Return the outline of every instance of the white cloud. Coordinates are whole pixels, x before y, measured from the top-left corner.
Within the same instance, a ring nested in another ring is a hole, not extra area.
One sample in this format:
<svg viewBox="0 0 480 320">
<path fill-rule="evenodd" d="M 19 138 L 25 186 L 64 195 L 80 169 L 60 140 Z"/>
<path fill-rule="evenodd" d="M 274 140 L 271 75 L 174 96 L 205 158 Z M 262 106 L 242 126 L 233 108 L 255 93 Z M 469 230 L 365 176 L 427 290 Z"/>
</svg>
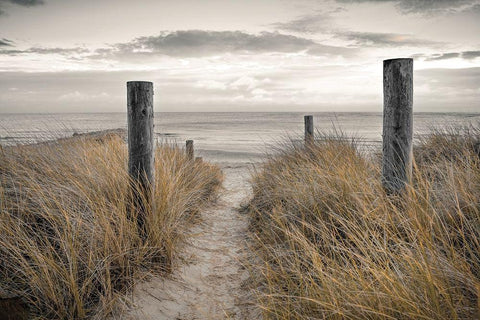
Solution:
<svg viewBox="0 0 480 320">
<path fill-rule="evenodd" d="M 226 90 L 227 86 L 222 82 L 213 80 L 201 80 L 196 82 L 195 87 L 200 88 L 202 88 L 210 90 Z"/>
<path fill-rule="evenodd" d="M 258 86 L 266 84 L 271 83 L 271 79 L 269 78 L 264 78 L 261 80 L 257 80 L 259 79 L 249 76 L 242 76 L 229 84 L 229 87 L 233 89 L 237 89 L 252 90 L 258 87 Z"/>
<path fill-rule="evenodd" d="M 251 89 L 255 87 L 257 85 L 258 81 L 255 79 L 251 77 L 247 76 L 242 76 L 244 77 L 239 78 L 233 82 L 228 85 L 232 88 L 237 89 L 242 88 Z"/>
<path fill-rule="evenodd" d="M 78 91 L 73 91 L 75 92 L 71 92 L 64 94 L 61 95 L 56 99 L 60 101 L 73 102 L 78 102 L 99 101 L 104 100 L 110 98 L 109 94 L 105 92 L 102 92 L 98 94 L 90 94 L 82 93 Z"/>
<path fill-rule="evenodd" d="M 259 88 L 252 90 L 251 94 L 258 96 L 263 96 L 271 94 L 271 93 L 263 89 L 257 89 Z"/>
</svg>

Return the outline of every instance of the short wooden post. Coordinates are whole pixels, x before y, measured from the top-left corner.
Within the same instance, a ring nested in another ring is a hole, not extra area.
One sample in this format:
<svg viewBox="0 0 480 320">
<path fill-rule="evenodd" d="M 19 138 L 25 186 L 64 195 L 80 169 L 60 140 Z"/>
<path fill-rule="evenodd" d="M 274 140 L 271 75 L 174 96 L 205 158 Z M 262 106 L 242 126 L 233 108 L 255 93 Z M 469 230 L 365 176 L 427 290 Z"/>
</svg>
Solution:
<svg viewBox="0 0 480 320">
<path fill-rule="evenodd" d="M 313 144 L 314 138 L 314 133 L 313 116 L 311 115 L 307 115 L 305 116 L 304 117 L 305 137 L 305 144 L 306 146 L 311 145 Z"/>
<path fill-rule="evenodd" d="M 403 59 L 392 59 L 383 61 L 384 106 L 383 121 L 383 153 L 382 174 L 383 184 L 388 193 L 396 193 L 400 192 L 405 188 L 405 184 L 410 182 L 412 173 L 413 123 L 413 60 L 409 58 Z"/>
<path fill-rule="evenodd" d="M 151 210 L 154 184 L 154 123 L 153 100 L 153 83 L 142 81 L 129 81 L 127 85 L 128 134 L 128 166 L 129 174 L 136 186 L 133 187 L 133 193 L 135 209 L 137 214 L 137 221 L 140 234 L 143 240 L 146 236 L 145 219 L 146 213 Z"/>
<path fill-rule="evenodd" d="M 186 143 L 186 154 L 189 161 L 193 161 L 194 159 L 194 151 L 193 140 L 187 140 Z"/>
</svg>

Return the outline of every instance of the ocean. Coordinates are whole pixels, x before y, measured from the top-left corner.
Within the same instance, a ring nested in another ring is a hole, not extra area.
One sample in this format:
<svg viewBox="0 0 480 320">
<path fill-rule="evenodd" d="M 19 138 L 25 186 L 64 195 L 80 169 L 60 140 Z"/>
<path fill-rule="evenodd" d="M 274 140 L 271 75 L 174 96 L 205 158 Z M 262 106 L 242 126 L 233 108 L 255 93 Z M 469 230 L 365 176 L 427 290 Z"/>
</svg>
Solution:
<svg viewBox="0 0 480 320">
<path fill-rule="evenodd" d="M 310 114 L 314 116 L 315 129 L 322 132 L 342 131 L 345 135 L 356 137 L 365 148 L 377 148 L 381 147 L 382 113 L 305 113 L 226 113 L 155 113 L 155 131 L 159 139 L 183 145 L 188 138 L 194 140 L 195 154 L 209 161 L 227 163 L 246 163 L 259 161 L 274 146 L 287 139 L 299 140 L 303 138 L 303 115 Z M 126 113 L 60 113 L 58 114 L 0 114 L 0 145 L 8 145 L 32 143 L 64 137 L 79 133 L 127 127 Z M 415 137 L 420 137 L 435 128 L 476 125 L 480 125 L 480 113 L 473 114 L 459 113 L 416 113 L 414 117 L 414 125 Z"/>
</svg>

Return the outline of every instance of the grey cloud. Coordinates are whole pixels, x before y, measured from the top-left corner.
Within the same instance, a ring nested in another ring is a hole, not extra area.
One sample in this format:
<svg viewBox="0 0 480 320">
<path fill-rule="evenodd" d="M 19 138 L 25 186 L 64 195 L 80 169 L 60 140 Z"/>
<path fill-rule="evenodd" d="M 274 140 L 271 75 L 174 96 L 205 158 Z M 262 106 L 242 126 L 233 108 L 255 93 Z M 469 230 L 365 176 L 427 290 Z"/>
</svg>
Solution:
<svg viewBox="0 0 480 320">
<path fill-rule="evenodd" d="M 480 57 L 480 51 L 466 51 L 462 52 L 462 57 L 465 59 L 474 59 L 478 57 Z"/>
<path fill-rule="evenodd" d="M 422 59 L 426 61 L 434 61 L 451 59 L 456 58 L 462 58 L 467 60 L 471 60 L 480 57 L 480 51 L 464 51 L 462 52 L 451 52 L 447 53 L 427 54 L 423 54 L 421 53 L 412 55 L 411 58 L 418 59 Z"/>
<path fill-rule="evenodd" d="M 97 49 L 93 53 L 84 47 L 66 48 L 32 47 L 27 49 L 0 49 L 0 55 L 45 54 L 59 54 L 63 55 L 84 54 L 85 58 L 96 59 L 100 58 L 132 61 L 149 57 L 167 56 L 178 57 L 203 57 L 229 53 L 238 54 L 279 53 L 288 53 L 305 52 L 312 55 L 325 56 L 353 56 L 357 49 L 324 45 L 307 38 L 298 37 L 274 32 L 262 32 L 258 34 L 251 34 L 239 31 L 216 31 L 188 30 L 186 31 L 163 32 L 159 35 L 140 37 L 129 42 L 115 44 L 109 47 Z"/>
<path fill-rule="evenodd" d="M 351 57 L 355 56 L 358 52 L 358 48 L 352 48 L 333 46 L 324 45 L 320 44 L 316 44 L 308 49 L 307 53 L 311 55 L 322 56 L 336 56 Z"/>
<path fill-rule="evenodd" d="M 115 45 L 117 49 L 122 52 L 134 52 L 138 50 L 148 50 L 151 52 L 174 56 L 183 55 L 187 56 L 206 55 L 214 54 L 224 52 L 267 52 L 272 51 L 283 52 L 300 51 L 314 44 L 313 40 L 277 33 L 263 32 L 258 35 L 249 34 L 239 31 L 216 31 L 189 30 L 185 31 L 177 31 L 169 33 L 164 32 L 157 36 L 140 37 L 128 43 Z"/>
<path fill-rule="evenodd" d="M 288 53 L 306 51 L 318 55 L 344 55 L 352 49 L 322 45 L 310 39 L 306 38 L 283 34 L 276 32 L 262 32 L 258 34 L 251 34 L 240 31 L 219 31 L 187 30 L 185 31 L 163 32 L 156 36 L 139 37 L 130 42 L 115 44 L 110 48 L 97 50 L 98 57 L 123 57 L 147 55 L 162 55 L 184 57 L 192 57 L 209 56 L 227 53 L 234 53 L 239 54 L 281 52 Z"/>
<path fill-rule="evenodd" d="M 428 40 L 420 39 L 416 38 L 411 35 L 405 34 L 387 33 L 365 32 L 339 32 L 335 34 L 341 38 L 351 41 L 354 41 L 356 45 L 363 46 L 427 46 L 425 45 L 433 46 L 438 45 L 441 43 Z"/>
<path fill-rule="evenodd" d="M 0 0 L 0 16 L 8 15 L 7 14 L 7 12 L 1 7 L 6 3 L 10 3 L 22 6 L 29 7 L 38 5 L 42 5 L 44 4 L 44 0 Z"/>
<path fill-rule="evenodd" d="M 433 55 L 431 56 L 426 58 L 425 60 L 429 61 L 444 60 L 454 58 L 456 58 L 460 56 L 460 53 L 452 52 L 453 53 L 448 53 Z"/>
<path fill-rule="evenodd" d="M 457 9 L 462 8 L 466 6 L 472 7 L 477 4 L 478 4 L 478 0 L 337 0 L 337 2 L 346 3 L 364 3 L 368 2 L 377 3 L 383 3 L 390 2 L 395 4 L 402 12 L 407 13 L 429 13 L 442 12 L 446 10 L 453 9 Z"/>
<path fill-rule="evenodd" d="M 5 2 L 13 3 L 18 5 L 25 6 L 33 6 L 45 4 L 43 0 L 0 0 L 0 3 Z"/>
<path fill-rule="evenodd" d="M 5 46 L 9 47 L 13 46 L 13 41 L 9 40 L 5 38 L 1 39 L 0 40 L 0 47 L 7 47 Z"/>
<path fill-rule="evenodd" d="M 329 16 L 324 13 L 316 13 L 318 14 L 305 15 L 293 20 L 286 22 L 279 22 L 270 25 L 277 29 L 289 31 L 304 33 L 315 33 L 325 29 L 326 25 L 331 20 Z"/>
<path fill-rule="evenodd" d="M 434 0 L 436 1 L 428 0 L 401 0 L 397 2 L 399 7 L 404 11 L 409 13 L 420 12 L 431 12 L 440 11 L 448 9 L 455 9 L 466 5 L 470 5 L 478 1 L 472 0 Z"/>
<path fill-rule="evenodd" d="M 77 54 L 86 53 L 90 51 L 85 48 L 81 47 L 69 48 L 63 48 L 55 47 L 57 48 L 39 47 L 32 47 L 24 50 L 16 49 L 8 49 L 0 50 L 0 55 L 12 55 L 29 54 L 33 53 L 40 54 L 60 54 L 64 55 Z"/>
<path fill-rule="evenodd" d="M 409 34 L 388 33 L 370 32 L 340 31 L 331 28 L 331 24 L 330 19 L 326 13 L 318 13 L 320 14 L 307 15 L 290 21 L 274 23 L 272 26 L 278 29 L 302 33 L 314 33 L 321 32 L 330 34 L 334 36 L 348 41 L 352 41 L 354 46 L 385 46 L 389 47 L 410 46 L 437 46 L 443 43 L 424 39 L 419 39 Z"/>
<path fill-rule="evenodd" d="M 65 48 L 61 48 L 57 47 L 53 48 L 37 47 L 33 47 L 27 50 L 29 53 L 48 54 L 73 54 L 77 53 L 77 54 L 90 52 L 89 51 L 89 50 L 83 47 Z"/>
<path fill-rule="evenodd" d="M 415 59 L 413 60 L 420 59 L 424 59 L 424 58 L 428 56 L 426 55 L 421 53 L 417 53 L 417 54 L 410 55 L 410 58 Z"/>
</svg>

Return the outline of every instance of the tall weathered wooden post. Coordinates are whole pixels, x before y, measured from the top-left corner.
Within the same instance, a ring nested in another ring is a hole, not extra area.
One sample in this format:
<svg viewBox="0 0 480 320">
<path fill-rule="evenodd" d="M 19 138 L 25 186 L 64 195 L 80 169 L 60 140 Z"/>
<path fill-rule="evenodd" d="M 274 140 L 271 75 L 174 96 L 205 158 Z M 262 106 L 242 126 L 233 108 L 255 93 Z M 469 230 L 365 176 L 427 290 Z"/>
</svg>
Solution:
<svg viewBox="0 0 480 320">
<path fill-rule="evenodd" d="M 137 221 L 140 234 L 144 240 L 146 235 L 145 220 L 145 214 L 151 209 L 153 197 L 154 179 L 154 123 L 153 100 L 153 83 L 144 81 L 129 81 L 127 85 L 128 134 L 128 166 L 129 174 L 136 186 L 133 187 L 134 204 L 137 215 Z"/>
<path fill-rule="evenodd" d="M 193 140 L 187 140 L 186 143 L 186 153 L 188 160 L 193 161 L 194 159 L 194 151 Z"/>
<path fill-rule="evenodd" d="M 396 193 L 400 192 L 405 188 L 405 184 L 410 182 L 412 173 L 413 121 L 413 60 L 408 58 L 403 59 L 392 59 L 383 61 L 384 108 L 383 119 L 383 153 L 382 174 L 383 184 L 388 193 Z"/>
<path fill-rule="evenodd" d="M 312 145 L 314 141 L 314 133 L 313 116 L 311 115 L 307 115 L 305 116 L 304 116 L 305 136 L 305 146 Z"/>
</svg>

